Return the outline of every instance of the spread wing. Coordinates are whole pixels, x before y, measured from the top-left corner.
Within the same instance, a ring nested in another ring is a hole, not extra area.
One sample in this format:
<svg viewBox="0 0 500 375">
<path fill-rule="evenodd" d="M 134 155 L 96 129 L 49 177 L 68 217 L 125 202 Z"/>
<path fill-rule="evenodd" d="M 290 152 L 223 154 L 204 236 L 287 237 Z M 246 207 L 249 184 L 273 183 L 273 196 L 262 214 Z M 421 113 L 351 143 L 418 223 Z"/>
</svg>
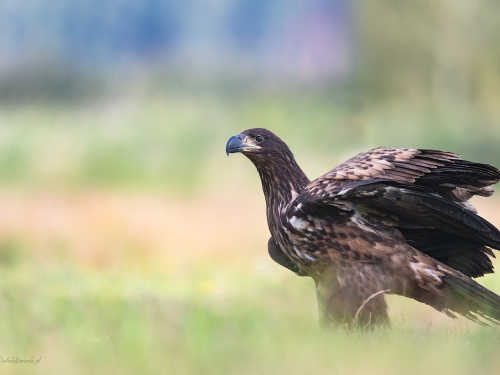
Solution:
<svg viewBox="0 0 500 375">
<path fill-rule="evenodd" d="M 500 180 L 500 171 L 492 166 L 462 160 L 455 154 L 447 152 L 428 150 L 378 148 L 358 155 L 310 183 L 296 199 L 305 206 L 333 206 L 344 211 L 351 211 L 353 215 L 365 212 L 378 215 L 394 215 L 397 219 L 397 227 L 410 245 L 471 277 L 476 277 L 494 271 L 490 258 L 493 254 L 488 247 L 500 249 L 500 232 L 489 222 L 475 214 L 475 209 L 467 200 L 474 195 L 488 196 L 494 193 L 490 186 Z"/>
<path fill-rule="evenodd" d="M 334 169 L 313 181 L 302 191 L 299 198 L 301 203 L 317 201 L 343 195 L 352 188 L 378 180 L 383 180 L 406 184 L 413 184 L 431 188 L 445 198 L 460 204 L 467 201 L 474 195 L 489 196 L 494 192 L 489 186 L 500 181 L 500 171 L 496 168 L 489 165 L 471 162 L 463 160 L 455 153 L 432 150 L 377 148 L 364 153 L 360 153 Z M 470 206 L 466 207 L 473 210 Z"/>
</svg>

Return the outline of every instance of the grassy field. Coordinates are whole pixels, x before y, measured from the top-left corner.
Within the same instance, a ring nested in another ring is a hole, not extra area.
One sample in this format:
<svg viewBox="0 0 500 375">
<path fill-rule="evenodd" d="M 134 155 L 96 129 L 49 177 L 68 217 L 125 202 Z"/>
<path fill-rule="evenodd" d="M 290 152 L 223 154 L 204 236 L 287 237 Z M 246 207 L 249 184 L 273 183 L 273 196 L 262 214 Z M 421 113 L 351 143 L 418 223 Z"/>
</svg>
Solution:
<svg viewBox="0 0 500 375">
<path fill-rule="evenodd" d="M 402 115 L 400 110 L 368 110 L 360 113 L 335 106 L 335 98 L 255 96 L 220 99 L 202 96 L 164 95 L 145 98 L 135 96 L 83 106 L 27 105 L 0 109 L 0 271 L 0 374 L 149 374 L 347 374 L 497 374 L 500 370 L 499 329 L 481 327 L 462 319 L 454 321 L 428 307 L 400 297 L 388 297 L 393 328 L 369 332 L 319 331 L 313 281 L 297 277 L 271 262 L 266 252 L 268 234 L 260 185 L 253 167 L 242 155 L 226 158 L 223 148 L 228 137 L 250 126 L 267 126 L 283 135 L 310 176 L 321 174 L 358 150 L 378 145 L 435 147 L 458 151 L 471 158 L 500 165 L 496 150 L 486 147 L 500 138 L 500 130 L 478 120 L 479 128 L 471 128 L 472 114 L 463 117 L 452 127 L 458 113 L 445 117 L 408 107 L 415 116 Z M 476 200 L 480 213 L 500 227 L 500 201 L 493 198 Z M 491 274 L 480 282 L 500 293 L 500 277 Z M 37 365 L 1 363 L 6 358 L 41 359 Z M 299 126 L 309 122 L 316 124 L 312 129 Z M 399 128 L 402 122 L 409 124 L 405 131 Z"/>
<path fill-rule="evenodd" d="M 0 363 L 2 373 L 94 373 L 240 374 L 269 373 L 343 373 L 418 374 L 430 370 L 446 374 L 496 374 L 500 366 L 496 351 L 500 342 L 499 329 L 479 327 L 465 320 L 454 321 L 423 305 L 398 297 L 389 297 L 393 328 L 366 333 L 340 331 L 325 333 L 318 329 L 313 282 L 297 277 L 272 263 L 265 251 L 267 231 L 263 222 L 263 205 L 257 197 L 242 202 L 238 197 L 200 197 L 184 202 L 159 195 L 94 191 L 64 194 L 3 191 L 0 200 L 0 223 L 1 230 L 0 259 L 2 272 L 1 289 L 0 353 L 1 357 L 42 358 L 38 365 Z M 500 202 L 494 201 L 494 205 L 479 208 L 491 220 L 500 226 L 500 216 L 494 213 Z M 483 283 L 500 292 L 498 276 L 487 276 Z"/>
</svg>

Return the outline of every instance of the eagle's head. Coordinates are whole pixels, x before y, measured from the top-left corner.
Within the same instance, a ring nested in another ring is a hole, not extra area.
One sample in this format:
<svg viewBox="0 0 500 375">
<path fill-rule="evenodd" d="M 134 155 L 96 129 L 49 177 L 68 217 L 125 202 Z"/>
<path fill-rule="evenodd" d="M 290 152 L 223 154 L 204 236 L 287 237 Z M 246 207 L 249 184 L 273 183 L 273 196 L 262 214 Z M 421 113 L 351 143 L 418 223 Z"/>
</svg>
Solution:
<svg viewBox="0 0 500 375">
<path fill-rule="evenodd" d="M 291 151 L 283 141 L 269 130 L 261 128 L 252 128 L 244 131 L 230 138 L 226 145 L 226 153 L 242 153 L 252 162 L 257 169 L 260 175 L 266 201 L 268 205 L 280 205 L 284 202 L 288 202 L 300 192 L 309 182 L 307 177 L 296 162 Z M 268 216 L 268 220 L 276 222 L 276 218 L 273 219 Z M 270 210 L 269 212 L 275 213 L 279 211 Z"/>
<path fill-rule="evenodd" d="M 269 130 L 261 128 L 252 128 L 244 131 L 240 134 L 235 135 L 228 140 L 226 147 L 226 153 L 242 153 L 251 159 L 253 156 L 269 154 L 286 154 L 290 152 L 286 144 L 282 140 Z"/>
</svg>

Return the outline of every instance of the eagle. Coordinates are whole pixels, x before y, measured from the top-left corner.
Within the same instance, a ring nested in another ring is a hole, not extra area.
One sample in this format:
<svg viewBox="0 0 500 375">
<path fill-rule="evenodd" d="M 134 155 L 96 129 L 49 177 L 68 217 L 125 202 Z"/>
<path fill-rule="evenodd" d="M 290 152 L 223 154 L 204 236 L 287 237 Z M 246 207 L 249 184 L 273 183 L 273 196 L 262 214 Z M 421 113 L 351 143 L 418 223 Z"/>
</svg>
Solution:
<svg viewBox="0 0 500 375">
<path fill-rule="evenodd" d="M 268 243 L 269 254 L 276 262 L 302 276 L 309 276 L 315 281 L 320 321 L 325 326 L 369 327 L 390 324 L 385 294 L 401 295 L 429 305 L 452 318 L 461 315 L 480 324 L 500 323 L 500 297 L 472 279 L 493 272 L 493 249 L 500 250 L 500 231 L 479 215 L 469 199 L 475 195 L 488 197 L 494 192 L 490 186 L 500 181 L 500 170 L 490 165 L 463 160 L 455 153 L 435 150 L 379 147 L 355 156 L 311 182 L 297 163 L 288 146 L 277 136 L 267 129 L 253 128 L 231 137 L 227 142 L 226 153 L 242 153 L 254 164 L 260 176 L 266 204 L 267 223 L 271 236 Z"/>
</svg>

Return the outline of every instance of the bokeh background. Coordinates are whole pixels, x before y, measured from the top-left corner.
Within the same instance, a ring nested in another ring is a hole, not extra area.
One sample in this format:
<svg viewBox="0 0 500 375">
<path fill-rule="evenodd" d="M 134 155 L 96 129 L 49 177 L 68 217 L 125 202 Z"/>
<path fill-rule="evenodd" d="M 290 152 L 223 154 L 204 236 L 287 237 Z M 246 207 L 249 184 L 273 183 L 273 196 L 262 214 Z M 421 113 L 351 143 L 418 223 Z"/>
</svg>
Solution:
<svg viewBox="0 0 500 375">
<path fill-rule="evenodd" d="M 480 327 L 461 319 L 456 322 L 419 303 L 389 296 L 393 328 L 384 331 L 323 333 L 318 329 L 314 284 L 275 265 L 267 256 L 267 225 L 259 178 L 250 162 L 240 155 L 225 157 L 226 139 L 250 127 L 267 127 L 285 139 L 310 178 L 316 177 L 356 153 L 377 146 L 435 148 L 458 152 L 468 159 L 500 166 L 500 3 L 496 1 L 436 0 L 183 0 L 105 0 L 97 1 L 1 0 L 0 5 L 0 273 L 0 368 L 1 374 L 62 373 L 260 374 L 348 373 L 419 374 L 425 372 L 463 374 L 497 374 L 500 370 L 498 329 Z M 481 215 L 500 226 L 500 199 L 475 200 Z M 479 281 L 499 293 L 500 277 L 491 274 Z M 38 365 L 1 362 L 16 359 L 42 358 Z"/>
</svg>

